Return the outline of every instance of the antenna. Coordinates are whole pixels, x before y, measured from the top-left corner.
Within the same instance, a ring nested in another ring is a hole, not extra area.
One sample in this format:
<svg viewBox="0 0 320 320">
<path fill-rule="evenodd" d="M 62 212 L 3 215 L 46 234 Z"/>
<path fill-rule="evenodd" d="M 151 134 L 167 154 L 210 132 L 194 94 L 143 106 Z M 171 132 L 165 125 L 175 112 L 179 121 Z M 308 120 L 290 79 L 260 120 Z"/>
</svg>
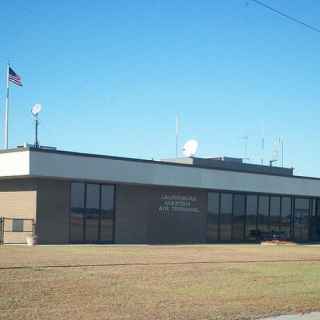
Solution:
<svg viewBox="0 0 320 320">
<path fill-rule="evenodd" d="M 38 124 L 39 126 L 38 116 L 42 109 L 42 108 L 41 104 L 36 104 L 32 107 L 31 112 L 35 121 L 35 140 L 34 144 L 35 148 L 39 148 L 38 135 Z"/>
<path fill-rule="evenodd" d="M 281 147 L 281 166 L 284 167 L 284 140 L 281 136 L 279 139 L 279 144 Z"/>
<path fill-rule="evenodd" d="M 197 140 L 193 139 L 189 140 L 184 144 L 183 150 L 183 154 L 187 157 L 192 157 L 196 154 L 199 144 Z"/>
<path fill-rule="evenodd" d="M 278 161 L 279 159 L 279 146 L 278 142 L 280 141 L 276 140 L 275 140 L 273 144 L 272 159 Z"/>
<path fill-rule="evenodd" d="M 243 136 L 242 138 L 244 141 L 244 151 L 243 160 L 249 160 L 248 153 L 248 142 L 249 136 Z"/>
<path fill-rule="evenodd" d="M 273 163 L 278 161 L 279 159 L 279 140 L 275 140 L 273 144 L 272 158 L 269 162 L 271 167 L 273 164 Z"/>
</svg>

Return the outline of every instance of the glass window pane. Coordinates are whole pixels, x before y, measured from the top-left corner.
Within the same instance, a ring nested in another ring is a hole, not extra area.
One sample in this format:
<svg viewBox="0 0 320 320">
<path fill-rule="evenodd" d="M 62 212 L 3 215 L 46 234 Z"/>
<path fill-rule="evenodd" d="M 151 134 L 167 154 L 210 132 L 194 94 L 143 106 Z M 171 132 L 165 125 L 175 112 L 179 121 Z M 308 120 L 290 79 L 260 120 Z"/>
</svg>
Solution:
<svg viewBox="0 0 320 320">
<path fill-rule="evenodd" d="M 101 237 L 101 241 L 109 242 L 113 241 L 113 235 L 114 213 L 114 186 L 108 185 L 102 185 L 101 188 Z"/>
<path fill-rule="evenodd" d="M 70 197 L 71 197 L 70 201 L 71 205 L 70 220 L 70 238 L 71 242 L 82 242 L 84 239 L 83 229 L 84 225 L 84 216 L 85 212 L 84 205 L 85 183 L 71 183 L 71 193 Z"/>
<path fill-rule="evenodd" d="M 86 205 L 87 213 L 94 212 L 98 211 L 99 209 L 100 188 L 101 187 L 97 184 L 87 184 L 86 201 Z"/>
<path fill-rule="evenodd" d="M 101 209 L 110 213 L 110 211 L 113 211 L 114 203 L 114 186 L 108 185 L 102 185 L 102 187 L 101 194 L 102 192 L 101 199 Z"/>
<path fill-rule="evenodd" d="M 290 239 L 291 237 L 291 217 L 292 213 L 291 198 L 289 197 L 282 197 L 281 212 L 281 232 L 283 232 L 284 236 L 286 239 Z"/>
<path fill-rule="evenodd" d="M 280 197 L 276 196 L 271 196 L 270 201 L 270 216 L 279 217 L 280 215 Z"/>
<path fill-rule="evenodd" d="M 256 226 L 257 220 L 257 209 L 258 199 L 256 195 L 247 195 L 247 201 L 246 222 L 246 239 L 249 240 L 256 240 L 257 238 L 257 224 Z"/>
<path fill-rule="evenodd" d="M 295 240 L 300 241 L 305 241 L 309 240 L 309 204 L 310 200 L 306 198 L 296 198 L 295 201 L 294 223 L 294 236 Z"/>
<path fill-rule="evenodd" d="M 271 196 L 270 199 L 270 219 L 269 217 L 270 231 L 273 233 L 279 233 L 280 229 L 280 204 L 281 200 L 280 197 L 276 196 Z"/>
<path fill-rule="evenodd" d="M 232 220 L 232 194 L 225 193 L 221 193 L 221 203 L 220 224 L 220 240 L 223 241 L 229 241 L 231 240 Z"/>
<path fill-rule="evenodd" d="M 208 209 L 209 213 L 213 214 L 215 215 L 219 213 L 219 193 L 215 192 L 209 192 L 208 195 Z"/>
<path fill-rule="evenodd" d="M 314 214 L 311 221 L 310 220 L 311 232 L 311 236 L 313 241 L 320 241 L 320 200 L 319 198 L 315 198 L 313 202 L 314 202 Z"/>
<path fill-rule="evenodd" d="M 12 222 L 12 232 L 23 232 L 24 230 L 24 220 L 22 219 L 13 219 Z"/>
<path fill-rule="evenodd" d="M 245 217 L 245 195 L 240 194 L 234 194 L 233 217 L 232 236 L 232 240 L 239 241 L 245 240 L 244 239 Z"/>
<path fill-rule="evenodd" d="M 316 199 L 316 215 L 319 216 L 320 216 L 320 199 Z"/>
<path fill-rule="evenodd" d="M 87 242 L 94 242 L 98 241 L 99 231 L 99 224 L 100 212 L 99 208 L 100 200 L 100 185 L 96 184 L 87 184 L 86 197 L 86 220 L 85 224 L 86 236 L 85 238 Z"/>
<path fill-rule="evenodd" d="M 267 196 L 259 196 L 258 219 L 258 229 L 261 234 L 265 233 L 269 231 L 269 197 Z"/>
<path fill-rule="evenodd" d="M 319 241 L 320 239 L 320 216 L 318 210 L 319 203 L 319 199 L 314 198 L 313 200 L 312 198 L 312 213 L 310 219 L 310 232 L 311 240 L 314 241 Z"/>
<path fill-rule="evenodd" d="M 310 200 L 311 206 L 311 210 L 310 208 L 311 212 L 310 210 L 311 213 L 311 216 L 316 216 L 316 199 L 312 199 Z"/>
<path fill-rule="evenodd" d="M 84 209 L 84 196 L 85 184 L 83 183 L 72 183 L 71 186 L 71 207 L 73 211 L 77 211 L 83 209 Z"/>
<path fill-rule="evenodd" d="M 208 192 L 208 207 L 207 228 L 207 242 L 214 242 L 218 240 L 218 234 L 219 214 L 219 193 L 212 192 Z"/>
</svg>

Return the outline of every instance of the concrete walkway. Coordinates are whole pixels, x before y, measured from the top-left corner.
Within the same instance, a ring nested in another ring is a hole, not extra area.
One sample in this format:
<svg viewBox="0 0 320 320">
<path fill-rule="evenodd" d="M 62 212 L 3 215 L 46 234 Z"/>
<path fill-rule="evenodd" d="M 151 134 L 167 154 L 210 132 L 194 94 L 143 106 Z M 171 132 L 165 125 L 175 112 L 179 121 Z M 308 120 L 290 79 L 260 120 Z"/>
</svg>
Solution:
<svg viewBox="0 0 320 320">
<path fill-rule="evenodd" d="M 311 312 L 313 313 L 303 314 L 291 315 L 287 315 L 272 317 L 261 319 L 259 320 L 320 320 L 320 312 Z"/>
</svg>

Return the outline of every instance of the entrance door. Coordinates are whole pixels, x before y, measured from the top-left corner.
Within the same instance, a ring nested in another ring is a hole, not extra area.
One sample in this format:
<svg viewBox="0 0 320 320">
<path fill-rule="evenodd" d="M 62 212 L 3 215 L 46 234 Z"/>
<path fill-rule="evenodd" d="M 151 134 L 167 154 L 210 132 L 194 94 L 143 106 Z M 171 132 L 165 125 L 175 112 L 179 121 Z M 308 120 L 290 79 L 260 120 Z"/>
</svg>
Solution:
<svg viewBox="0 0 320 320">
<path fill-rule="evenodd" d="M 84 238 L 85 204 L 85 184 L 81 183 L 72 183 L 71 187 L 70 214 L 70 242 L 76 243 L 83 242 Z"/>
<path fill-rule="evenodd" d="M 86 192 L 85 227 L 85 242 L 89 243 L 93 243 L 98 242 L 99 238 L 100 210 L 100 184 L 87 184 L 86 188 Z"/>
<path fill-rule="evenodd" d="M 74 243 L 88 243 L 107 242 L 109 243 L 113 241 L 114 217 L 114 185 L 109 185 L 77 183 L 71 183 L 71 198 L 70 202 L 71 206 L 70 211 L 70 241 Z"/>
<path fill-rule="evenodd" d="M 102 185 L 101 188 L 101 221 L 100 236 L 99 240 L 102 242 L 112 242 L 113 240 L 114 218 L 114 186 L 112 185 Z"/>
</svg>

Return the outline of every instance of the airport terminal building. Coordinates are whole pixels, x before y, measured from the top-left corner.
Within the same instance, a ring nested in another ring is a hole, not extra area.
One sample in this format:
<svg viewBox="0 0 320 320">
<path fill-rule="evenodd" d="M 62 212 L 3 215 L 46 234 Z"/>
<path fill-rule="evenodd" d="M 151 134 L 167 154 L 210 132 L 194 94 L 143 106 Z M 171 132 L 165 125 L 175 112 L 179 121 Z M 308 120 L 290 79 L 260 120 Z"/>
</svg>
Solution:
<svg viewBox="0 0 320 320">
<path fill-rule="evenodd" d="M 27 232 L 34 232 L 39 244 L 76 243 L 105 243 L 128 244 L 254 242 L 260 240 L 263 236 L 277 234 L 297 242 L 320 241 L 320 179 L 308 177 L 295 176 L 292 169 L 242 163 L 241 159 L 225 158 L 182 158 L 157 161 L 98 155 L 29 147 L 23 147 L 0 152 L 0 217 L 4 217 L 1 226 L 3 243 L 24 243 Z"/>
</svg>

